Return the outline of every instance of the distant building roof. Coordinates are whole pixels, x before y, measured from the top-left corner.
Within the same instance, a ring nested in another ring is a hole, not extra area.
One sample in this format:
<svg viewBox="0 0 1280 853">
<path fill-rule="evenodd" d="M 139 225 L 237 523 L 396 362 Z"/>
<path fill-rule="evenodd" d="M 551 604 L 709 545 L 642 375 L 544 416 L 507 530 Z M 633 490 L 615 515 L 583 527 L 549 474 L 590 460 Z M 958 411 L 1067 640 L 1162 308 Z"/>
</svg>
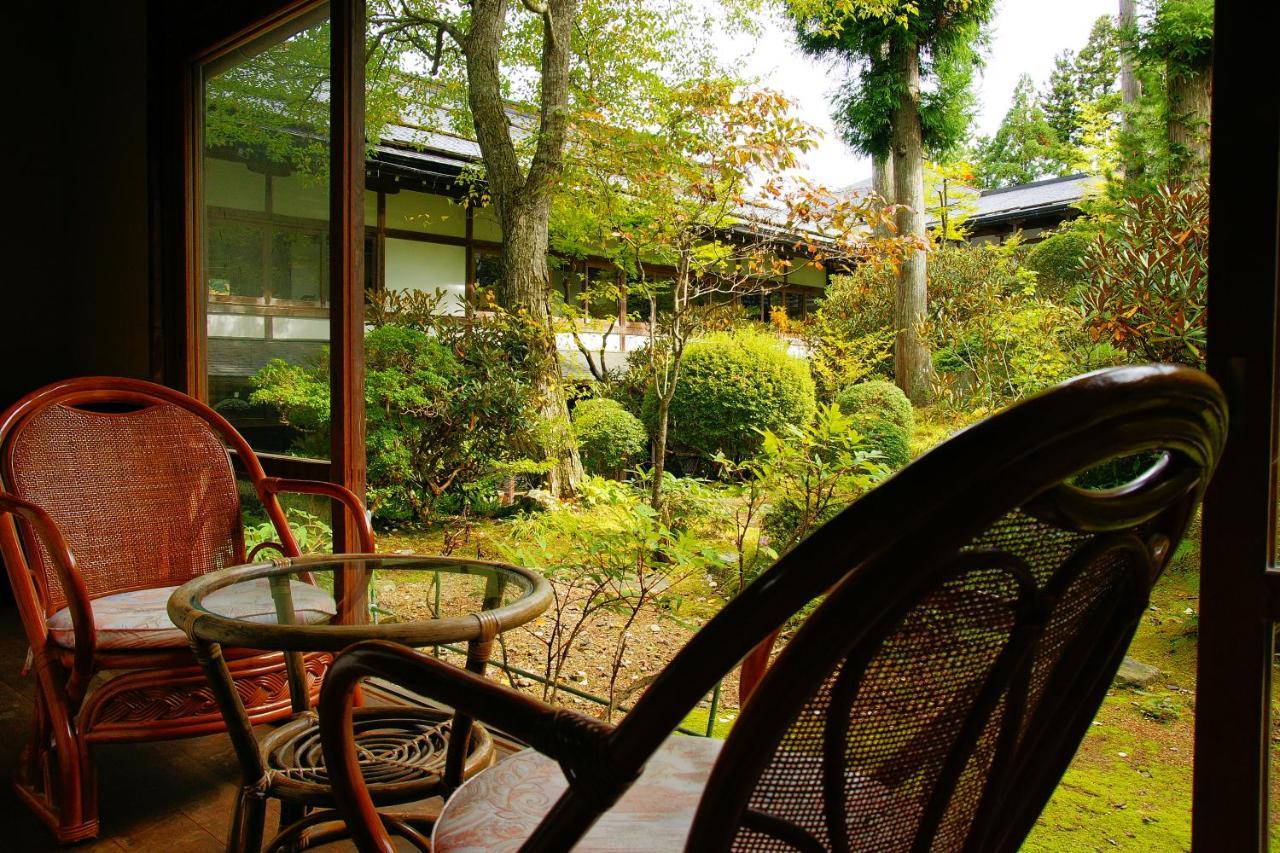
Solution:
<svg viewBox="0 0 1280 853">
<path fill-rule="evenodd" d="M 967 224 L 971 228 L 1012 220 L 1065 212 L 1074 207 L 1091 192 L 1101 188 L 1104 180 L 1099 177 L 1079 173 L 1071 175 L 1045 179 L 1014 186 L 982 191 L 975 201 L 977 211 L 969 217 Z"/>
</svg>

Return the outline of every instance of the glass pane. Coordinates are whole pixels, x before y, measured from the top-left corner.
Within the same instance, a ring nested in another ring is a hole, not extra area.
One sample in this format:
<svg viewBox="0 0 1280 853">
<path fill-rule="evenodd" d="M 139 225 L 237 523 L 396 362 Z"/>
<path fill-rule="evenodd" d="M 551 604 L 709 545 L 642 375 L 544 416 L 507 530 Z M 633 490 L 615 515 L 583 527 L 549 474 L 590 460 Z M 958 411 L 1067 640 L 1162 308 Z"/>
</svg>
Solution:
<svg viewBox="0 0 1280 853">
<path fill-rule="evenodd" d="M 325 349 L 329 335 L 329 132 L 328 80 L 330 36 L 327 7 L 203 67 L 204 121 L 201 166 L 203 210 L 201 274 L 205 283 L 209 401 L 261 451 L 327 456 L 330 395 Z"/>
</svg>

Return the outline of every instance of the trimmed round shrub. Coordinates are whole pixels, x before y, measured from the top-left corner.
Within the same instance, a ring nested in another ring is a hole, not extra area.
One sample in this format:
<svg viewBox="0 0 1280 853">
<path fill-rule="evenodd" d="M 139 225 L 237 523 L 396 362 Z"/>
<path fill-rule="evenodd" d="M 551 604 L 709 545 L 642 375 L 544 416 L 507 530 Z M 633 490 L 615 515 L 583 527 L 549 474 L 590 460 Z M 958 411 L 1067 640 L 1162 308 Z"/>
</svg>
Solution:
<svg viewBox="0 0 1280 853">
<path fill-rule="evenodd" d="M 747 331 L 730 334 L 717 334 L 689 345 L 684 355 L 679 380 L 671 403 L 668 435 L 671 448 L 709 459 L 719 451 L 734 459 L 747 458 L 759 448 L 762 429 L 780 430 L 786 424 L 807 424 L 816 410 L 815 389 L 807 363 L 788 354 L 784 343 L 771 336 Z M 647 390 L 642 413 L 652 433 L 657 425 L 657 397 L 652 389 Z"/>
<path fill-rule="evenodd" d="M 616 400 L 605 398 L 593 398 L 578 403 L 573 410 L 572 423 L 584 466 L 593 474 L 616 476 L 630 463 L 643 453 L 647 446 L 648 436 L 641 421 Z"/>
<path fill-rule="evenodd" d="M 909 399 L 894 383 L 885 381 L 870 381 L 851 385 L 838 395 L 837 402 L 842 412 L 849 415 L 865 415 L 888 421 L 901 427 L 909 438 L 914 429 L 914 413 Z"/>
<path fill-rule="evenodd" d="M 1062 296 L 1068 294 L 1084 282 L 1086 274 L 1082 264 L 1094 237 L 1089 233 L 1079 230 L 1057 231 L 1028 249 L 1022 265 L 1038 274 L 1037 288 L 1043 295 Z"/>
<path fill-rule="evenodd" d="M 880 455 L 877 461 L 893 472 L 903 467 L 911 460 L 909 433 L 897 423 L 869 414 L 864 414 L 853 417 L 853 427 L 863 438 L 863 447 L 869 451 L 878 451 Z"/>
</svg>

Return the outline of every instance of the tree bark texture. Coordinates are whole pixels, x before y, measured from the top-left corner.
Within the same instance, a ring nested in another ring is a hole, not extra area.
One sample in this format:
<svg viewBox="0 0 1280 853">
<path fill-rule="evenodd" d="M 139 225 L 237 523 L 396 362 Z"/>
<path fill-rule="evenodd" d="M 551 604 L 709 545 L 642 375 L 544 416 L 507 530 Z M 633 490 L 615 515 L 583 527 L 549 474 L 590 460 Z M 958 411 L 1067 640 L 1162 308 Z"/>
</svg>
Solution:
<svg viewBox="0 0 1280 853">
<path fill-rule="evenodd" d="M 1136 31 L 1137 21 L 1137 0 L 1119 0 L 1118 24 L 1121 34 L 1120 67 L 1120 81 L 1123 110 L 1122 120 L 1123 130 L 1127 136 L 1134 131 L 1132 112 L 1141 98 L 1141 84 L 1135 73 L 1131 51 L 1132 34 Z M 1127 152 L 1126 161 L 1122 165 L 1127 178 L 1134 179 L 1141 175 L 1144 167 L 1142 163 L 1133 152 Z"/>
<path fill-rule="evenodd" d="M 1169 68 L 1167 73 L 1168 111 L 1167 134 L 1171 152 L 1177 166 L 1178 176 L 1184 179 L 1192 179 L 1205 176 L 1208 168 L 1210 147 L 1209 128 L 1212 87 L 1212 68 L 1208 65 L 1193 70 Z"/>
<path fill-rule="evenodd" d="M 548 229 L 553 188 L 561 172 L 568 123 L 570 43 L 578 0 L 546 0 L 545 7 L 531 1 L 523 4 L 544 18 L 544 32 L 541 65 L 541 100 L 535 149 L 528 169 L 523 171 L 511 133 L 511 119 L 501 93 L 500 49 L 509 7 L 506 0 L 473 0 L 470 26 L 462 42 L 468 77 L 468 98 L 485 167 L 486 179 L 502 228 L 503 279 L 498 294 L 507 309 L 526 312 L 541 331 L 541 357 L 535 357 L 533 381 L 545 423 L 545 451 L 552 464 L 548 477 L 551 492 L 563 498 L 575 493 L 584 473 L 570 425 L 549 306 L 550 278 L 547 265 Z"/>
<path fill-rule="evenodd" d="M 907 44 L 897 58 L 906 94 L 894 111 L 892 138 L 892 163 L 895 203 L 903 205 L 894 216 L 900 236 L 918 238 L 921 248 L 909 249 L 900 266 L 895 303 L 895 321 L 896 335 L 894 348 L 895 382 L 915 404 L 927 403 L 931 397 L 932 367 L 930 352 L 919 331 L 927 310 L 927 257 L 925 249 L 926 226 L 924 196 L 923 135 L 920 114 L 920 73 L 919 52 L 915 45 Z"/>
</svg>

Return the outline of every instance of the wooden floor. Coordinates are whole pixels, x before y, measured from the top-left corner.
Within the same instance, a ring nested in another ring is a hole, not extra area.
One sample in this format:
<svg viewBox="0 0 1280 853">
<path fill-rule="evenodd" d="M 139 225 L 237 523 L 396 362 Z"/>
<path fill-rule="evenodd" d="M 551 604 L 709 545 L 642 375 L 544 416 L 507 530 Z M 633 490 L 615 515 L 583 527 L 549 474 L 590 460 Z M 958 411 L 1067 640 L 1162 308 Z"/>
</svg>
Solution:
<svg viewBox="0 0 1280 853">
<path fill-rule="evenodd" d="M 232 809 L 237 766 L 226 735 L 157 743 L 103 746 L 99 748 L 101 833 L 98 839 L 69 847 L 59 846 L 36 818 L 21 805 L 8 785 L 29 731 L 32 687 L 30 680 L 19 675 L 27 647 L 12 606 L 0 610 L 0 851 L 22 853 L 63 850 L 84 851 L 156 851 L 162 853 L 211 853 L 223 850 Z M 348 843 L 340 842 L 320 848 L 326 850 L 354 850 Z M 268 835 L 274 830 L 277 818 L 274 808 L 268 815 Z"/>
</svg>

